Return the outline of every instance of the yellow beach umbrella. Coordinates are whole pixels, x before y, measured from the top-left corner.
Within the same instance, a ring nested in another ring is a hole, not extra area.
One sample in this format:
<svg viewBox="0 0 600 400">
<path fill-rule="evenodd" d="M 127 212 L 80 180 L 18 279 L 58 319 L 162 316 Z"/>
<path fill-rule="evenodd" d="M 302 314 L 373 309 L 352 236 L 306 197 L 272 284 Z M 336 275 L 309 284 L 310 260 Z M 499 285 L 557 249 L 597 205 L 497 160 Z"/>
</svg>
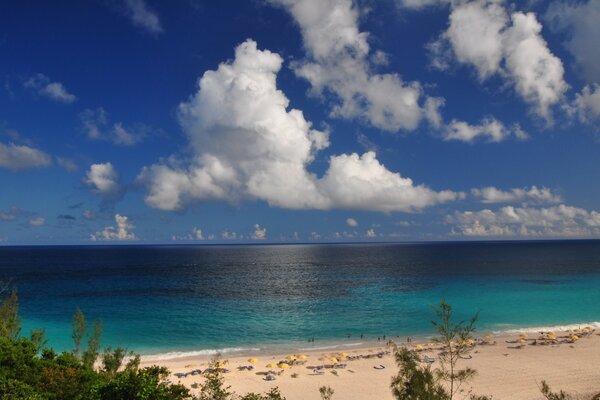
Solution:
<svg viewBox="0 0 600 400">
<path fill-rule="evenodd" d="M 288 360 L 295 360 L 298 358 L 294 355 L 289 355 L 285 358 Z"/>
<path fill-rule="evenodd" d="M 270 363 L 265 366 L 268 368 L 276 368 L 277 366 L 277 365 L 273 363 Z"/>
<path fill-rule="evenodd" d="M 519 342 L 517 343 L 524 344 L 528 342 L 523 338 L 521 338 L 516 341 Z"/>
<path fill-rule="evenodd" d="M 336 363 L 338 362 L 338 359 L 336 357 L 332 357 L 328 359 L 331 360 L 329 361 Z"/>
<path fill-rule="evenodd" d="M 346 357 L 349 355 L 347 353 L 343 352 L 338 355 L 341 357 Z"/>
<path fill-rule="evenodd" d="M 216 363 L 216 366 L 219 368 L 221 368 L 225 366 L 226 362 L 227 361 L 220 361 Z"/>
<path fill-rule="evenodd" d="M 518 335 L 520 336 L 519 337 L 527 339 L 525 338 L 528 338 L 528 334 L 526 333 L 522 333 Z"/>
<path fill-rule="evenodd" d="M 286 369 L 290 368 L 290 365 L 286 363 L 282 363 L 278 364 L 278 367 L 282 369 Z"/>
<path fill-rule="evenodd" d="M 419 344 L 417 344 L 416 346 L 415 344 L 415 349 L 418 350 L 422 350 L 423 348 L 423 346 Z"/>
<path fill-rule="evenodd" d="M 574 335 L 573 335 L 569 338 L 573 341 L 577 341 L 579 338 L 578 336 Z"/>
<path fill-rule="evenodd" d="M 250 363 L 254 364 L 255 363 L 258 361 L 256 358 L 249 358 L 247 361 Z"/>
<path fill-rule="evenodd" d="M 297 358 L 301 360 L 304 360 L 308 358 L 307 356 L 302 354 L 303 355 L 299 355 Z"/>
</svg>

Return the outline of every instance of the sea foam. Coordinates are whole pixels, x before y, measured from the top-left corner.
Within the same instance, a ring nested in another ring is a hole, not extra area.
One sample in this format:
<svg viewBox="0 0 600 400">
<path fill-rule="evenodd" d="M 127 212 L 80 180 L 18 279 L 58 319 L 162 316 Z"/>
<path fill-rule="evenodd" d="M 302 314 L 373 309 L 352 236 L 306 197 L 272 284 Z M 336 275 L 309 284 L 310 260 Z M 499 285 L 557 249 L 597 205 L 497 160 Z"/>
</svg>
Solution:
<svg viewBox="0 0 600 400">
<path fill-rule="evenodd" d="M 261 348 L 251 348 L 231 347 L 233 348 L 210 349 L 198 350 L 194 351 L 174 352 L 170 352 L 155 354 L 147 355 L 143 356 L 145 360 L 151 360 L 149 361 L 158 360 L 167 360 L 199 356 L 210 356 L 220 354 L 236 353 L 249 352 L 257 352 L 261 350 Z"/>
</svg>

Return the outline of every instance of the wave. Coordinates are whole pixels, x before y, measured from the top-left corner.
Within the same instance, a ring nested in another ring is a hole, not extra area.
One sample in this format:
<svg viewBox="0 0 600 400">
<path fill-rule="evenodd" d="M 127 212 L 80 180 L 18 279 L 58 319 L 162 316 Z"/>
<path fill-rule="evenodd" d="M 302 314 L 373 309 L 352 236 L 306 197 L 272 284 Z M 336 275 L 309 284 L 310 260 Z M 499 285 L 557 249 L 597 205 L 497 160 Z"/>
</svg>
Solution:
<svg viewBox="0 0 600 400">
<path fill-rule="evenodd" d="M 521 333 L 534 333 L 542 331 L 564 331 L 576 329 L 585 327 L 589 326 L 596 329 L 600 329 L 600 322 L 595 321 L 593 322 L 574 323 L 563 325 L 540 326 L 506 329 L 497 331 L 493 331 L 494 334 L 503 334 L 510 333 L 508 334 Z"/>
<path fill-rule="evenodd" d="M 337 344 L 333 345 L 316 347 L 301 348 L 297 349 L 303 351 L 320 350 L 325 350 L 336 349 L 342 347 L 352 347 L 359 346 L 365 344 L 362 342 L 359 342 L 355 343 L 351 343 Z"/>
<path fill-rule="evenodd" d="M 142 357 L 146 360 L 152 361 L 167 360 L 199 356 L 208 356 L 220 354 L 234 353 L 251 352 L 257 352 L 261 350 L 261 348 L 251 348 L 231 347 L 233 348 L 209 349 L 199 350 L 193 351 L 171 352 L 161 353 L 157 354 L 145 355 Z"/>
</svg>

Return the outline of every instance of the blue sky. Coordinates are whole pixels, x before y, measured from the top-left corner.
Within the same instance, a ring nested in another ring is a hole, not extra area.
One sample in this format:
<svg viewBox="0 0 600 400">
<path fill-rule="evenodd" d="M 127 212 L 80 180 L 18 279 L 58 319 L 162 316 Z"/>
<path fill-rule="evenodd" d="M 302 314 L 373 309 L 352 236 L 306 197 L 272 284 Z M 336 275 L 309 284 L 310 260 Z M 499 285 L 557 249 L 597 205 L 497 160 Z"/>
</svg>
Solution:
<svg viewBox="0 0 600 400">
<path fill-rule="evenodd" d="M 101 0 L 84 2 L 11 1 L 0 6 L 0 184 L 0 244 L 191 243 L 362 241 L 584 238 L 600 237 L 599 135 L 600 121 L 600 58 L 594 38 L 600 37 L 600 3 L 596 1 L 408 0 L 284 0 L 204 1 Z"/>
</svg>

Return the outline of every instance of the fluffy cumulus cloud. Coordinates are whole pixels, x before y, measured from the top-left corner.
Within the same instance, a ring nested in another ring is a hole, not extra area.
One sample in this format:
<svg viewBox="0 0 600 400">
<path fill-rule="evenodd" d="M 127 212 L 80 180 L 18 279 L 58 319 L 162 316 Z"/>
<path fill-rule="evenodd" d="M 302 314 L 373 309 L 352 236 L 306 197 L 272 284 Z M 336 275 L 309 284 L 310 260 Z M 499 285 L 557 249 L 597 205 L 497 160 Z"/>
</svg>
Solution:
<svg viewBox="0 0 600 400">
<path fill-rule="evenodd" d="M 507 206 L 495 211 L 489 210 L 458 212 L 447 217 L 447 223 L 453 225 L 452 234 L 473 237 L 592 237 L 600 235 L 600 213 L 596 211 L 588 211 L 584 209 L 561 204 L 561 205 L 545 208 L 530 208 L 526 207 L 518 208 Z"/>
<path fill-rule="evenodd" d="M 114 218 L 116 226 L 106 226 L 103 230 L 90 235 L 90 240 L 95 241 L 126 241 L 137 240 L 136 234 L 130 231 L 135 228 L 133 224 L 129 222 L 128 217 L 123 215 L 115 214 Z"/>
<path fill-rule="evenodd" d="M 262 229 L 259 224 L 255 224 L 254 227 L 254 231 L 250 237 L 254 240 L 262 240 L 266 239 L 267 229 L 263 227 Z"/>
<path fill-rule="evenodd" d="M 598 48 L 597 38 L 600 37 L 600 3 L 596 0 L 588 0 L 575 2 L 571 1 L 561 1 L 553 2 L 549 7 L 545 15 L 545 19 L 552 30 L 567 33 L 568 37 L 565 43 L 565 47 L 574 57 L 580 71 L 585 78 L 590 83 L 600 83 L 600 52 Z"/>
<path fill-rule="evenodd" d="M 109 118 L 108 113 L 102 107 L 95 109 L 86 109 L 80 114 L 80 118 L 84 131 L 89 139 L 96 140 L 104 140 L 111 141 L 114 145 L 131 146 L 138 143 L 143 140 L 151 129 L 141 124 L 137 124 L 132 127 L 125 127 L 122 122 L 117 122 L 113 124 L 109 124 Z"/>
<path fill-rule="evenodd" d="M 505 191 L 492 187 L 488 187 L 473 189 L 471 191 L 472 195 L 478 199 L 483 203 L 501 203 L 522 202 L 545 203 L 558 203 L 562 201 L 560 196 L 552 192 L 549 188 L 532 186 L 531 188 L 515 188 Z"/>
<path fill-rule="evenodd" d="M 124 0 L 125 9 L 125 13 L 130 19 L 135 26 L 142 29 L 148 33 L 153 35 L 157 35 L 163 32 L 163 29 L 158 15 L 152 10 L 148 6 L 144 0 Z"/>
<path fill-rule="evenodd" d="M 4 144 L 0 142 L 0 168 L 6 168 L 14 171 L 35 168 L 46 167 L 52 164 L 52 158 L 48 155 L 40 150 L 26 145 L 20 145 L 13 143 Z"/>
<path fill-rule="evenodd" d="M 274 206 L 293 209 L 321 209 L 342 208 L 387 211 L 415 211 L 434 204 L 457 199 L 460 195 L 451 191 L 436 192 L 386 169 L 372 152 L 331 156 L 329 168 L 321 179 L 306 169 L 318 152 L 329 145 L 328 133 L 314 129 L 298 109 L 288 109 L 288 99 L 276 86 L 276 76 L 282 65 L 282 57 L 267 50 L 258 50 L 255 41 L 248 40 L 237 47 L 235 61 L 221 64 L 216 71 L 207 71 L 200 80 L 198 92 L 179 106 L 179 118 L 195 155 L 188 166 L 173 159 L 169 162 L 144 168 L 137 180 L 148 186 L 147 205 L 166 210 L 178 210 L 196 201 L 224 200 L 235 202 L 246 198 L 263 200 Z"/>
<path fill-rule="evenodd" d="M 433 65 L 443 69 L 449 65 L 448 55 L 459 63 L 470 65 L 475 68 L 482 81 L 493 75 L 500 75 L 513 85 L 516 93 L 532 106 L 534 113 L 550 122 L 552 118 L 551 108 L 562 101 L 568 86 L 564 80 L 564 69 L 561 60 L 552 53 L 541 34 L 542 27 L 535 14 L 516 11 L 509 13 L 503 0 L 474 0 L 470 1 L 453 1 L 448 28 L 430 47 L 434 54 Z"/>
<path fill-rule="evenodd" d="M 76 96 L 68 92 L 62 83 L 58 82 L 53 82 L 46 76 L 44 74 L 38 73 L 25 81 L 24 86 L 38 94 L 54 101 L 65 103 L 72 103 L 76 100 Z"/>
<path fill-rule="evenodd" d="M 87 172 L 84 181 L 92 190 L 96 194 L 108 201 L 115 201 L 121 198 L 124 194 L 124 190 L 119 181 L 119 175 L 117 171 L 110 162 L 104 163 L 92 164 Z"/>
<path fill-rule="evenodd" d="M 443 135 L 444 140 L 454 140 L 466 142 L 472 142 L 481 139 L 491 142 L 500 142 L 511 136 L 519 140 L 523 140 L 528 138 L 527 133 L 521 128 L 519 124 L 515 124 L 511 128 L 507 128 L 503 123 L 493 118 L 484 118 L 479 125 L 472 125 L 463 121 L 453 120 L 446 126 Z"/>
<path fill-rule="evenodd" d="M 358 25 L 359 12 L 353 0 L 269 0 L 273 4 L 284 7 L 289 12 L 300 27 L 307 56 L 305 60 L 295 62 L 292 66 L 296 75 L 307 80 L 311 86 L 311 92 L 316 96 L 331 95 L 333 99 L 332 115 L 348 119 L 356 118 L 364 120 L 376 127 L 387 131 L 412 130 L 416 128 L 423 117 L 436 119 L 437 110 L 430 107 L 427 111 L 423 108 L 423 98 L 421 85 L 417 82 L 404 82 L 398 74 L 380 74 L 373 71 L 374 65 L 381 64 L 385 59 L 382 52 L 371 52 L 367 32 L 361 32 Z"/>
</svg>

